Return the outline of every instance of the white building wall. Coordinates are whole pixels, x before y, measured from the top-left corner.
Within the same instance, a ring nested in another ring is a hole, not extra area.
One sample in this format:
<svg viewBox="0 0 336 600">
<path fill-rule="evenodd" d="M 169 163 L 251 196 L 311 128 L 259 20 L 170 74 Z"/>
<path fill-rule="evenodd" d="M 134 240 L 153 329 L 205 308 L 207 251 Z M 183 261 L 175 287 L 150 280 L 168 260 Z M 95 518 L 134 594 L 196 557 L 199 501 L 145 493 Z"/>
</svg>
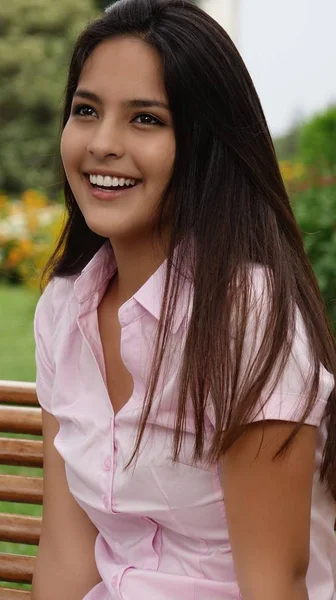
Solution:
<svg viewBox="0 0 336 600">
<path fill-rule="evenodd" d="M 203 10 L 204 10 L 218 22 L 227 32 L 238 47 L 239 43 L 239 8 L 240 0 L 200 0 L 199 4 Z"/>
</svg>

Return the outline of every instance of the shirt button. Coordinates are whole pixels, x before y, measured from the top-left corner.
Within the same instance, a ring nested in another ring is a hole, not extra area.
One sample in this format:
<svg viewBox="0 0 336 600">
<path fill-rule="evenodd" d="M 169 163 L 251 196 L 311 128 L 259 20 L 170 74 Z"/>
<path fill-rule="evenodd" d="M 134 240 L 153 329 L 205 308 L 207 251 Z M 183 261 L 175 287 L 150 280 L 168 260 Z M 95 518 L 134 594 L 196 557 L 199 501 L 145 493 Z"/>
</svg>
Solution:
<svg viewBox="0 0 336 600">
<path fill-rule="evenodd" d="M 108 508 L 109 507 L 108 498 L 106 494 L 105 493 L 102 497 L 102 498 L 105 508 Z"/>
<path fill-rule="evenodd" d="M 114 586 L 116 586 L 118 581 L 118 580 L 117 576 L 113 576 L 111 580 L 111 584 Z"/>
<path fill-rule="evenodd" d="M 104 461 L 104 470 L 109 471 L 111 470 L 112 464 L 111 458 L 108 456 L 107 456 Z"/>
</svg>

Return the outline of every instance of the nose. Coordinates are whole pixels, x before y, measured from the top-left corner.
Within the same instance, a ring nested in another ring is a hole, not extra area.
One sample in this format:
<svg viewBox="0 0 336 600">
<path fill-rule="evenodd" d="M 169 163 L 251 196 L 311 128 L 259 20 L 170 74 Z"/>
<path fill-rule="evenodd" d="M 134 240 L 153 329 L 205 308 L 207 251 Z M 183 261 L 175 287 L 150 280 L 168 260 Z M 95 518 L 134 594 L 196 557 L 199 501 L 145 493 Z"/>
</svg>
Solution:
<svg viewBox="0 0 336 600">
<path fill-rule="evenodd" d="M 114 156 L 121 157 L 124 153 L 124 146 L 121 131 L 117 128 L 115 124 L 109 124 L 106 122 L 102 123 L 94 129 L 94 130 L 88 144 L 87 149 L 90 154 L 101 160 L 108 156 Z"/>
</svg>

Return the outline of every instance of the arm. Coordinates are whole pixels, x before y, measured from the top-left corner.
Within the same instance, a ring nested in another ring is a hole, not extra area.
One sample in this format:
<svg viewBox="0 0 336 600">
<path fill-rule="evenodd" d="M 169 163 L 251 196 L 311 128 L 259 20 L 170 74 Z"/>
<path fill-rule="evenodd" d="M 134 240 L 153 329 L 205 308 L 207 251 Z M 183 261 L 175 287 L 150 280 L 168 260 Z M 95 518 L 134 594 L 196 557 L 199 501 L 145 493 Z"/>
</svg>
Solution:
<svg viewBox="0 0 336 600">
<path fill-rule="evenodd" d="M 64 462 L 54 446 L 53 442 L 59 428 L 56 418 L 42 409 L 43 440 L 44 452 L 43 511 L 42 528 L 32 586 L 32 600 L 59 600 L 63 598 L 69 600 L 81 600 L 101 579 L 96 566 L 94 555 L 94 545 L 98 532 L 88 517 L 75 500 L 69 490 L 64 469 Z"/>
<path fill-rule="evenodd" d="M 305 580 L 309 562 L 311 496 L 315 461 L 315 455 L 317 428 L 309 425 L 304 425 L 297 435 L 290 451 L 283 457 L 272 462 L 273 456 L 292 431 L 295 424 L 282 421 L 265 421 L 263 434 L 263 423 L 252 423 L 245 426 L 245 433 L 231 448 L 221 460 L 221 472 L 230 539 L 237 578 L 243 600 L 309 600 Z"/>
</svg>

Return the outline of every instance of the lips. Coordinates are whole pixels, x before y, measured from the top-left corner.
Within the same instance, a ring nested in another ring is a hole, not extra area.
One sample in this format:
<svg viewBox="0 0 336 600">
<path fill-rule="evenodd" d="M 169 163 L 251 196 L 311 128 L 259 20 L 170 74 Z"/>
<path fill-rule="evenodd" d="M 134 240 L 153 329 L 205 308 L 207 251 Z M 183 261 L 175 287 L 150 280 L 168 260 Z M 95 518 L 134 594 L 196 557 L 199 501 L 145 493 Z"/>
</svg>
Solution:
<svg viewBox="0 0 336 600">
<path fill-rule="evenodd" d="M 142 180 L 132 186 L 126 186 L 122 187 L 120 186 L 112 188 L 103 188 L 92 184 L 88 175 L 85 175 L 85 180 L 91 195 L 96 199 L 105 201 L 112 200 L 116 198 L 126 197 L 134 192 L 132 191 L 139 187 L 138 186 L 142 184 Z"/>
</svg>

